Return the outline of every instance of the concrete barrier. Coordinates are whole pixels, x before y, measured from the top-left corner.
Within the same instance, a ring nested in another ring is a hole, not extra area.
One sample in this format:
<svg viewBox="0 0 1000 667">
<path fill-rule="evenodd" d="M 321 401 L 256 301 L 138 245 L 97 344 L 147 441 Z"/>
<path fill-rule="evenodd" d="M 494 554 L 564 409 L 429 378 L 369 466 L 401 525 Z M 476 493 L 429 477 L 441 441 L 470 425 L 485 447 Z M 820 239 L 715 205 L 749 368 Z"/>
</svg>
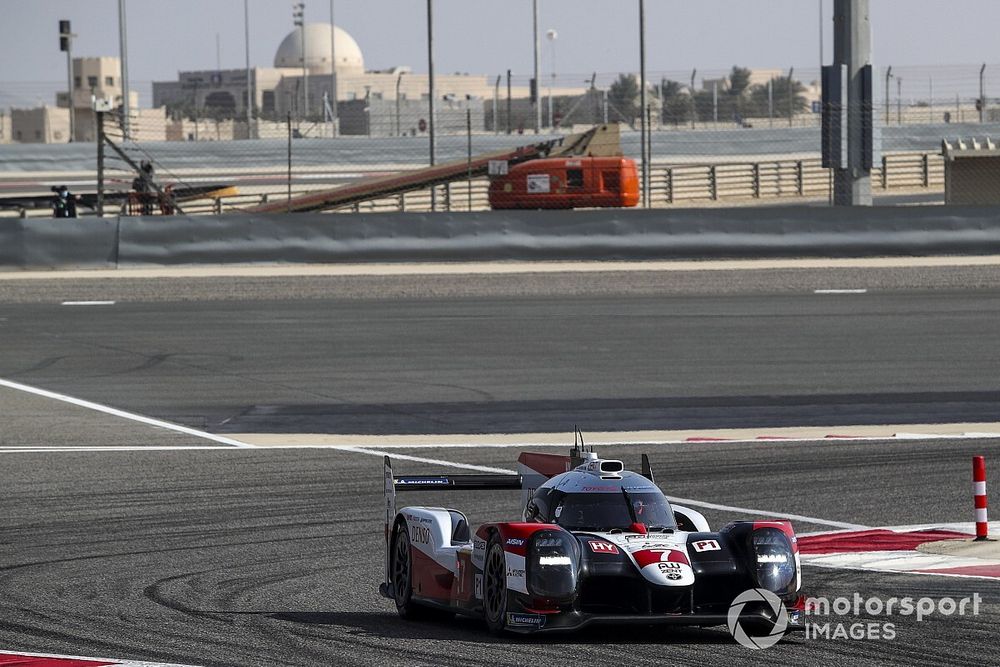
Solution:
<svg viewBox="0 0 1000 667">
<path fill-rule="evenodd" d="M 522 259 L 576 260 L 813 257 L 1000 253 L 1000 207 L 927 207 L 841 208 L 796 207 L 666 210 L 510 211 L 429 214 L 389 213 L 343 215 L 301 214 L 196 216 L 57 220 L 9 220 L 0 225 L 0 264 L 8 268 L 133 266 L 182 264 L 455 261 Z"/>
<path fill-rule="evenodd" d="M 116 266 L 118 246 L 117 238 L 119 222 L 117 217 L 100 219 L 0 219 L 0 268 L 107 268 Z"/>
</svg>

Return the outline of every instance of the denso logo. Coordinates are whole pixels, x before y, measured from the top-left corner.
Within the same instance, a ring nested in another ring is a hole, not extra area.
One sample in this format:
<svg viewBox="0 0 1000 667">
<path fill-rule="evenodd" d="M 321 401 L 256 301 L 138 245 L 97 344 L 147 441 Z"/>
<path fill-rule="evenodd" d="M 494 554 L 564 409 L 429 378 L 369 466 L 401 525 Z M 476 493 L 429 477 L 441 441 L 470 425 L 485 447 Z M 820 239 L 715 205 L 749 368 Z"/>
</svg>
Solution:
<svg viewBox="0 0 1000 667">
<path fill-rule="evenodd" d="M 519 538 L 512 537 L 507 539 L 506 544 L 509 546 L 514 546 L 519 547 L 524 546 L 526 540 Z"/>
<path fill-rule="evenodd" d="M 429 527 L 417 525 L 411 525 L 410 538 L 412 542 L 420 544 L 430 544 L 431 539 Z"/>
</svg>

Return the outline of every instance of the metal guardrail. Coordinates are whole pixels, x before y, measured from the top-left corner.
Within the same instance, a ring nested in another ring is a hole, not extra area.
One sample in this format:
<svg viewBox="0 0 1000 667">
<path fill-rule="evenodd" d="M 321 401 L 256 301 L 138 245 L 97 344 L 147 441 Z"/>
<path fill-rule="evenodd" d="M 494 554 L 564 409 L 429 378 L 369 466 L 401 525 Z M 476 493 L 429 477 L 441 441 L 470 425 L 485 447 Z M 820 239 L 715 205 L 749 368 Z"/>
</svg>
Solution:
<svg viewBox="0 0 1000 667">
<path fill-rule="evenodd" d="M 769 203 L 779 199 L 827 199 L 833 187 L 831 170 L 822 167 L 820 157 L 727 163 L 653 165 L 650 176 L 652 206 L 657 207 L 712 205 L 718 203 L 744 204 Z M 872 187 L 886 192 L 895 191 L 937 192 L 944 196 L 944 160 L 940 155 L 924 152 L 885 155 L 872 173 Z M 488 209 L 488 178 L 474 178 L 471 183 L 460 181 L 436 187 L 437 210 L 442 211 L 479 211 Z M 264 203 L 284 199 L 288 193 L 281 192 L 245 194 L 185 203 L 184 212 L 196 215 L 207 215 L 236 212 Z M 364 202 L 339 210 L 340 213 L 405 211 L 426 212 L 431 210 L 431 190 L 425 189 Z M 307 194 L 311 190 L 293 189 L 292 196 Z"/>
</svg>

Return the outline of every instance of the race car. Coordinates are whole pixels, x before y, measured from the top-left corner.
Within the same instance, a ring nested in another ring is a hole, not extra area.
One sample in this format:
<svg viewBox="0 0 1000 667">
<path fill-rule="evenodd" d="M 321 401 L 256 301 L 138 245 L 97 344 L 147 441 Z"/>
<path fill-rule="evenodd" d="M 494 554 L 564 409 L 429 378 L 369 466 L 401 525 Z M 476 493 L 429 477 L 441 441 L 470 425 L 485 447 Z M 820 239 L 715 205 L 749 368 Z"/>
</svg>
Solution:
<svg viewBox="0 0 1000 667">
<path fill-rule="evenodd" d="M 442 475 L 394 476 L 388 455 L 384 461 L 386 574 L 379 593 L 393 601 L 401 618 L 414 619 L 458 613 L 483 618 L 493 633 L 570 630 L 597 623 L 675 624 L 705 626 L 725 624 L 733 600 L 749 589 L 764 589 L 780 599 L 776 609 L 762 602 L 745 606 L 740 618 L 773 629 L 780 615 L 783 630 L 801 629 L 800 564 L 795 534 L 789 521 L 736 521 L 713 533 L 701 513 L 669 502 L 654 481 L 647 455 L 642 456 L 642 474 L 626 471 L 621 460 L 602 459 L 578 443 L 568 456 L 522 452 L 518 458 L 518 475 Z M 397 490 L 496 490 L 521 488 L 523 512 L 521 521 L 485 523 L 472 533 L 466 515 L 457 509 L 413 506 L 396 509 Z"/>
</svg>

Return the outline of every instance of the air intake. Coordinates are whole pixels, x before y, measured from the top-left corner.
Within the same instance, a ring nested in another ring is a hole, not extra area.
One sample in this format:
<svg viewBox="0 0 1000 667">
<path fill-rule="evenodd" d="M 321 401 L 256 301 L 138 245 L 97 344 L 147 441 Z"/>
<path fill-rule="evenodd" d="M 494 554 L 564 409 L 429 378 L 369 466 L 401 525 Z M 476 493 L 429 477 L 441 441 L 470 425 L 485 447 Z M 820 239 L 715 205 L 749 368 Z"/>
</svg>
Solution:
<svg viewBox="0 0 1000 667">
<path fill-rule="evenodd" d="M 600 473 L 621 473 L 624 469 L 623 462 L 619 460 L 600 460 Z"/>
</svg>

